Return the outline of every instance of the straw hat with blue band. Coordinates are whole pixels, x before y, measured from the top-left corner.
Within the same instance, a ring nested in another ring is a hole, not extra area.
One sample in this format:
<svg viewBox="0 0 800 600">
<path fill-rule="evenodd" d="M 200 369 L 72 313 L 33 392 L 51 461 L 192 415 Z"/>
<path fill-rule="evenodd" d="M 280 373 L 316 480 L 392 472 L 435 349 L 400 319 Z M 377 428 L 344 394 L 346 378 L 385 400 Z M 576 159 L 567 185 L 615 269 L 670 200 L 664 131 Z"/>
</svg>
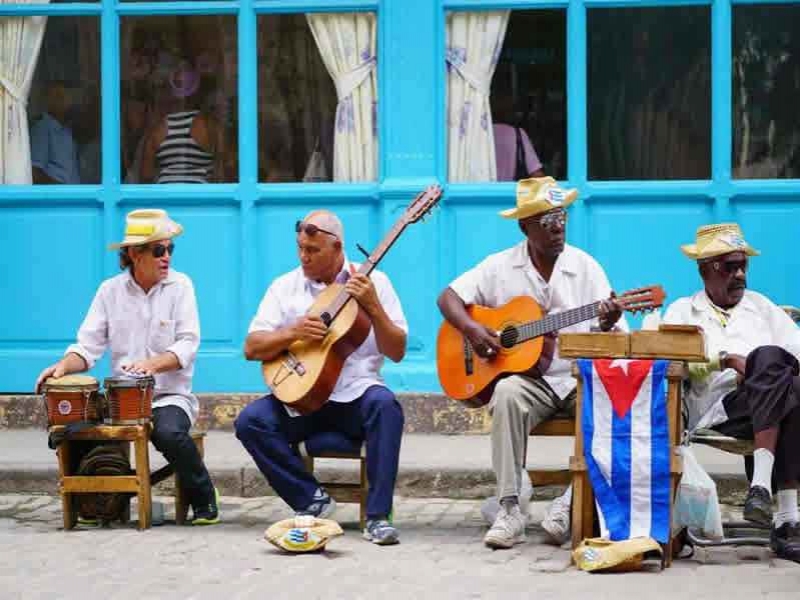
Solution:
<svg viewBox="0 0 800 600">
<path fill-rule="evenodd" d="M 520 220 L 559 208 L 566 208 L 577 199 L 578 193 L 576 189 L 562 189 L 552 177 L 546 177 L 532 178 L 520 180 L 517 184 L 516 191 L 516 207 L 498 212 L 501 217 Z"/>
<path fill-rule="evenodd" d="M 125 237 L 121 242 L 109 245 L 110 250 L 131 246 L 137 246 L 168 239 L 178 236 L 183 232 L 182 226 L 170 218 L 164 209 L 137 209 L 127 214 L 126 219 Z"/>
<path fill-rule="evenodd" d="M 689 258 L 693 260 L 701 260 L 735 252 L 743 252 L 749 256 L 756 256 L 761 253 L 748 244 L 745 240 L 740 226 L 735 223 L 722 223 L 702 226 L 697 229 L 695 244 L 681 245 L 681 251 Z"/>
</svg>

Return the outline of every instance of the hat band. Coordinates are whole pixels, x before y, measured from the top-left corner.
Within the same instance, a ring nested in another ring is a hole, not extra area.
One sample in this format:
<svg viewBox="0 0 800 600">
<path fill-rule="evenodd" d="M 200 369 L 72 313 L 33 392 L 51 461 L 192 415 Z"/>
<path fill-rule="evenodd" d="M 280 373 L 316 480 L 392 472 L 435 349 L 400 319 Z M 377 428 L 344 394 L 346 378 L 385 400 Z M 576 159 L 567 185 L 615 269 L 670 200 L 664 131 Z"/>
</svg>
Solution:
<svg viewBox="0 0 800 600">
<path fill-rule="evenodd" d="M 155 226 L 151 224 L 131 224 L 126 227 L 126 235 L 137 236 L 144 236 L 151 235 L 155 230 Z"/>
</svg>

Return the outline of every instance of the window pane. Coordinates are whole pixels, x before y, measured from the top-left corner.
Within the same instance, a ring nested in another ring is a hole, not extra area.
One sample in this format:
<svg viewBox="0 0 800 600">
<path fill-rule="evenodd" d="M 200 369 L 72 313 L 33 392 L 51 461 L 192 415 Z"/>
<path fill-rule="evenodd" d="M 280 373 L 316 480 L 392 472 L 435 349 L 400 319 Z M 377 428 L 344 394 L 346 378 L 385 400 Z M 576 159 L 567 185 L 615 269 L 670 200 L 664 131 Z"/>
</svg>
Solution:
<svg viewBox="0 0 800 600">
<path fill-rule="evenodd" d="M 509 181 L 535 175 L 548 174 L 562 179 L 566 174 L 566 16 L 564 10 L 453 12 L 446 15 L 448 167 L 450 181 Z M 488 99 L 483 89 L 491 90 Z"/>
<path fill-rule="evenodd" d="M 793 5 L 734 6 L 733 61 L 733 175 L 737 178 L 800 178 L 800 123 L 797 116 L 797 100 L 800 96 L 800 6 Z"/>
<path fill-rule="evenodd" d="M 47 19 L 28 104 L 33 183 L 41 184 L 96 184 L 101 182 L 101 145 L 100 114 L 99 21 L 97 17 L 51 17 Z"/>
<path fill-rule="evenodd" d="M 236 19 L 232 16 L 169 16 L 123 17 L 121 23 L 121 171 L 124 183 L 195 183 L 236 181 L 238 171 L 237 70 Z"/>
<path fill-rule="evenodd" d="M 710 12 L 708 7 L 673 7 L 668 8 L 618 9 L 593 9 L 588 12 L 588 110 L 589 178 L 602 180 L 710 179 L 711 150 L 710 125 L 711 90 L 710 83 Z"/>
<path fill-rule="evenodd" d="M 327 13 L 323 14 L 296 14 L 262 15 L 258 17 L 258 57 L 259 181 L 266 182 L 373 181 L 377 179 L 377 116 L 376 17 L 374 13 Z M 338 79 L 344 95 L 341 103 L 337 103 L 337 92 L 334 78 Z"/>
</svg>

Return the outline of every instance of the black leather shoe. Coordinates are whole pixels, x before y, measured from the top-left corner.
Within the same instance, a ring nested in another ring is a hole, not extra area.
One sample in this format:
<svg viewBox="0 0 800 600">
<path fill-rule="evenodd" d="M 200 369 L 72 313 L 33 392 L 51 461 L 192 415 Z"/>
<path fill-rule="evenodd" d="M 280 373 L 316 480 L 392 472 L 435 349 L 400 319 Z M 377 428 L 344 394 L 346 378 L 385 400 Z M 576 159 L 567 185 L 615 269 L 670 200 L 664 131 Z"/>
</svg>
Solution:
<svg viewBox="0 0 800 600">
<path fill-rule="evenodd" d="M 744 505 L 743 518 L 748 521 L 754 523 L 767 527 L 771 527 L 772 523 L 772 499 L 768 490 L 761 486 L 752 486 L 749 491 Z"/>
<path fill-rule="evenodd" d="M 771 534 L 770 546 L 778 557 L 800 563 L 800 524 L 796 523 L 785 523 L 777 528 L 773 528 Z"/>
</svg>

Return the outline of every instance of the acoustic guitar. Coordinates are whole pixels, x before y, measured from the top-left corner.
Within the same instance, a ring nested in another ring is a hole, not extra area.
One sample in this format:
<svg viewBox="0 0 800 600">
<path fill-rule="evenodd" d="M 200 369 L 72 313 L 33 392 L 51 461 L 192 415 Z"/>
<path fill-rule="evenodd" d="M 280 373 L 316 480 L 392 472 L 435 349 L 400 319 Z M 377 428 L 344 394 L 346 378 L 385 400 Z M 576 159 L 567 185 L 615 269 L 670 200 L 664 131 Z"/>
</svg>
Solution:
<svg viewBox="0 0 800 600">
<path fill-rule="evenodd" d="M 319 316 L 329 329 L 323 340 L 314 342 L 296 341 L 277 357 L 262 363 L 262 374 L 265 382 L 278 399 L 303 414 L 309 414 L 317 410 L 327 401 L 335 386 L 345 361 L 368 337 L 371 327 L 370 318 L 357 301 L 346 292 L 343 284 L 331 284 L 320 293 L 307 313 Z M 407 227 L 421 220 L 438 203 L 442 192 L 440 186 L 432 185 L 427 188 L 412 201 L 387 235 L 359 268 L 357 272 L 368 276 Z"/>
<path fill-rule="evenodd" d="M 544 335 L 599 316 L 600 301 L 573 309 L 543 317 L 543 310 L 532 297 L 520 296 L 497 308 L 490 308 L 478 305 L 467 306 L 467 311 L 472 319 L 497 332 L 501 349 L 498 354 L 490 358 L 479 357 L 465 336 L 446 320 L 440 328 L 437 340 L 437 371 L 442 388 L 449 397 L 475 407 L 483 406 L 489 402 L 496 382 L 504 376 L 528 371 L 536 365 L 542 353 Z M 661 306 L 666 294 L 660 286 L 648 286 L 626 292 L 616 298 L 626 312 L 648 311 Z"/>
</svg>

